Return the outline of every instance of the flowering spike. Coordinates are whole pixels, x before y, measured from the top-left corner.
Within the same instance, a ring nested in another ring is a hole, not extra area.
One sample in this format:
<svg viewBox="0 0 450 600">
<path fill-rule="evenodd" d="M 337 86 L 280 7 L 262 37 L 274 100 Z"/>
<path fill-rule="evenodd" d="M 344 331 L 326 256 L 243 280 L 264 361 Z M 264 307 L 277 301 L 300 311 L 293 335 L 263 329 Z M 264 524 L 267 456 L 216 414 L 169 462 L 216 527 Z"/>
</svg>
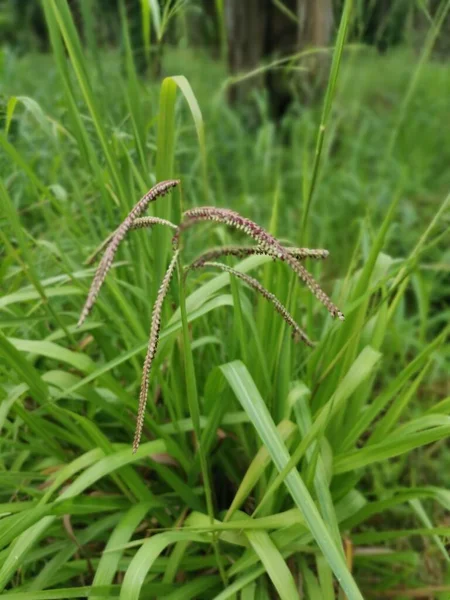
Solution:
<svg viewBox="0 0 450 600">
<path fill-rule="evenodd" d="M 154 305 L 152 313 L 150 333 L 148 346 L 143 368 L 136 427 L 133 445 L 133 453 L 136 452 L 139 446 L 143 427 L 148 394 L 149 380 L 152 364 L 155 357 L 159 341 L 159 337 L 161 322 L 161 316 L 163 304 L 174 272 L 178 257 L 180 251 L 176 251 L 173 256 L 165 274 L 158 292 Z"/>
<path fill-rule="evenodd" d="M 205 262 L 210 261 L 223 256 L 233 256 L 242 259 L 252 255 L 268 255 L 266 251 L 260 246 L 225 246 L 212 249 L 199 256 L 188 268 L 197 268 L 202 266 Z M 286 251 L 298 260 L 303 260 L 307 258 L 319 259 L 323 259 L 327 258 L 329 254 L 327 250 L 321 249 L 295 248 L 285 247 Z"/>
<path fill-rule="evenodd" d="M 94 305 L 101 287 L 112 264 L 116 252 L 119 245 L 135 221 L 147 207 L 149 203 L 154 201 L 159 197 L 164 195 L 172 188 L 179 184 L 180 180 L 169 180 L 158 183 L 149 190 L 133 208 L 128 215 L 115 232 L 106 250 L 94 276 L 88 296 L 77 325 L 79 327 L 85 320 Z"/>
<path fill-rule="evenodd" d="M 141 217 L 136 219 L 132 224 L 131 229 L 135 229 L 150 228 L 154 225 L 163 225 L 171 228 L 175 230 L 178 228 L 175 224 L 168 220 L 157 217 L 149 216 L 151 217 Z"/>
<path fill-rule="evenodd" d="M 158 224 L 162 225 L 167 226 L 173 229 L 177 229 L 177 226 L 168 220 L 156 217 L 142 217 L 134 220 L 130 228 L 132 230 L 146 228 L 150 228 L 154 225 Z M 85 265 L 90 265 L 94 262 L 98 255 L 104 251 L 109 245 L 116 234 L 117 230 L 116 230 L 110 234 L 85 261 Z"/>
<path fill-rule="evenodd" d="M 311 291 L 321 303 L 325 306 L 333 317 L 337 317 L 341 320 L 345 319 L 343 314 L 322 289 L 309 272 L 282 246 L 280 242 L 263 228 L 249 219 L 243 217 L 235 212 L 213 207 L 200 207 L 189 210 L 184 213 L 184 220 L 173 237 L 176 242 L 181 233 L 188 228 L 197 223 L 203 221 L 210 221 L 222 223 L 241 230 L 255 240 L 264 252 L 276 259 L 279 259 L 287 263 L 291 268 L 306 284 Z"/>
<path fill-rule="evenodd" d="M 222 263 L 212 262 L 206 262 L 202 263 L 193 268 L 210 267 L 218 268 L 240 279 L 270 302 L 271 302 L 275 309 L 289 325 L 293 331 L 292 335 L 295 341 L 301 340 L 307 345 L 313 347 L 313 343 L 306 334 L 300 327 L 286 308 L 278 299 L 274 294 L 270 292 L 255 279 L 247 274 L 232 268 Z"/>
</svg>

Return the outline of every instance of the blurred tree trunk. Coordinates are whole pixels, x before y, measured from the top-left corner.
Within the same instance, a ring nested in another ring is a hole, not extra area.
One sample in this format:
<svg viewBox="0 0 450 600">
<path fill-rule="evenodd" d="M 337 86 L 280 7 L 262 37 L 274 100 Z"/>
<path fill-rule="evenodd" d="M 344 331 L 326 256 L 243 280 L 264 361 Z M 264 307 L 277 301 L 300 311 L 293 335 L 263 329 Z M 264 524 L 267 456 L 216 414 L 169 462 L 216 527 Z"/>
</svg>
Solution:
<svg viewBox="0 0 450 600">
<path fill-rule="evenodd" d="M 240 75 L 257 67 L 265 54 L 265 44 L 267 32 L 267 22 L 270 11 L 270 2 L 262 3 L 258 0 L 225 0 L 225 13 L 228 42 L 228 61 L 231 75 Z M 262 77 L 248 79 L 239 84 L 231 87 L 229 93 L 229 98 L 232 103 L 238 102 L 247 97 L 251 89 L 256 85 L 260 85 L 264 82 Z"/>
<path fill-rule="evenodd" d="M 282 7 L 271 1 L 260 2 L 256 0 L 225 0 L 226 20 L 228 39 L 228 59 L 231 75 L 244 74 L 273 59 L 296 54 L 308 48 L 329 46 L 333 28 L 333 11 L 332 0 L 283 0 Z M 303 61 L 293 60 L 290 66 L 302 66 L 308 69 L 307 73 L 290 68 L 270 70 L 236 84 L 230 88 L 230 102 L 239 103 L 248 98 L 250 91 L 256 87 L 267 86 L 274 116 L 279 117 L 284 113 L 293 95 L 300 94 L 303 101 L 310 101 L 314 96 L 314 91 L 320 87 L 324 80 L 324 72 L 329 60 L 325 53 L 318 53 Z"/>
<path fill-rule="evenodd" d="M 297 0 L 297 13 L 300 26 L 298 28 L 298 42 L 300 47 L 319 47 L 328 45 L 331 38 L 333 22 L 333 11 L 332 0 Z"/>
</svg>

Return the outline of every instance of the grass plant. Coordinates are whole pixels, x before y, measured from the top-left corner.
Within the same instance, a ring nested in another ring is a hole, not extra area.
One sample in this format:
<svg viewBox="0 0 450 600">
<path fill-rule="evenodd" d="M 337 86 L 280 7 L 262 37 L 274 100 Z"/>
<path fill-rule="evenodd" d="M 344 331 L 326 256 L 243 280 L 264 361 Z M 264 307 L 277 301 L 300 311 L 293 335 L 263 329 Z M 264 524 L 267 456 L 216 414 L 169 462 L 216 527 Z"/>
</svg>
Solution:
<svg viewBox="0 0 450 600">
<path fill-rule="evenodd" d="M 444 1 L 418 56 L 407 46 L 379 55 L 365 48 L 345 48 L 346 21 L 342 21 L 324 108 L 294 106 L 280 124 L 271 122 L 263 94 L 253 99 L 260 123 L 250 132 L 243 117 L 228 107 L 222 94 L 228 80 L 223 65 L 194 48 L 167 47 L 163 82 L 139 78 L 127 40 L 126 11 L 121 11 L 124 53 L 94 47 L 97 60 L 89 60 L 66 0 L 43 2 L 52 54 L 18 57 L 4 48 L 0 65 L 6 114 L 0 134 L 1 267 L 0 334 L 0 590 L 4 599 L 122 598 L 216 599 L 448 598 L 450 592 L 448 540 L 450 403 L 448 386 L 450 174 L 447 167 L 450 153 L 445 127 L 450 93 L 450 69 L 431 53 L 449 9 Z M 181 2 L 166 14 L 143 2 L 153 20 L 144 37 L 148 58 L 153 29 L 161 42 L 167 23 L 184 15 Z M 317 297 L 337 319 L 325 319 Z M 139 428 L 132 452 L 140 388 Z M 291 343 L 291 332 L 314 345 Z M 223 18 L 223 3 L 216 2 L 217 16 Z M 89 297 L 78 328 L 80 308 Z M 343 19 L 352 18 L 348 1 Z M 101 254 L 99 271 L 91 264 Z"/>
</svg>

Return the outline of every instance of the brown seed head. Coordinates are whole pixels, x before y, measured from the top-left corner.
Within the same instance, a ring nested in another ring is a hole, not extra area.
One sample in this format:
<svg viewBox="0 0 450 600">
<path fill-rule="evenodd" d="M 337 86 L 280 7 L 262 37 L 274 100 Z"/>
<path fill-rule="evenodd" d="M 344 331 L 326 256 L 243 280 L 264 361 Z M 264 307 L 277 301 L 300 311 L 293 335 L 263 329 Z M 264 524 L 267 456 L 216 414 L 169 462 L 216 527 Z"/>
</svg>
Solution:
<svg viewBox="0 0 450 600">
<path fill-rule="evenodd" d="M 99 265 L 96 272 L 78 323 L 78 327 L 82 324 L 92 309 L 94 305 L 101 287 L 112 264 L 114 257 L 119 245 L 127 233 L 132 227 L 133 223 L 144 211 L 147 207 L 149 203 L 166 194 L 181 182 L 178 180 L 168 180 L 155 184 L 140 200 L 133 208 L 125 219 L 117 229 L 112 237 Z"/>
<path fill-rule="evenodd" d="M 136 452 L 139 446 L 143 427 L 148 394 L 149 381 L 151 369 L 156 353 L 159 341 L 159 337 L 161 322 L 161 315 L 163 306 L 176 265 L 179 253 L 177 250 L 173 256 L 165 274 L 160 287 L 153 307 L 150 332 L 148 347 L 143 367 L 136 428 L 133 444 L 133 453 Z"/>
<path fill-rule="evenodd" d="M 213 207 L 200 207 L 189 210 L 184 213 L 184 219 L 173 238 L 178 238 L 182 232 L 199 222 L 204 221 L 211 221 L 225 224 L 242 231 L 256 241 L 263 252 L 275 258 L 286 262 L 291 268 L 306 284 L 311 291 L 321 303 L 325 306 L 333 317 L 337 317 L 341 320 L 345 319 L 343 314 L 322 289 L 309 272 L 283 247 L 281 243 L 263 228 L 249 219 L 243 217 L 237 213 L 219 208 Z"/>
<path fill-rule="evenodd" d="M 268 256 L 267 252 L 259 246 L 221 246 L 223 247 L 214 248 L 199 256 L 188 268 L 197 268 L 206 262 L 225 256 L 231 256 L 243 259 L 252 255 L 264 255 Z M 295 248 L 285 247 L 286 251 L 298 260 L 303 260 L 307 258 L 319 259 L 323 259 L 327 258 L 329 254 L 327 250 L 321 249 Z"/>
<path fill-rule="evenodd" d="M 313 347 L 314 343 L 310 340 L 305 332 L 299 326 L 287 309 L 275 295 L 270 292 L 255 279 L 247 274 L 220 263 L 214 262 L 205 262 L 193 268 L 210 267 L 217 268 L 234 276 L 240 279 L 271 303 L 275 309 L 292 329 L 292 337 L 296 342 L 301 340 L 307 345 Z"/>
</svg>

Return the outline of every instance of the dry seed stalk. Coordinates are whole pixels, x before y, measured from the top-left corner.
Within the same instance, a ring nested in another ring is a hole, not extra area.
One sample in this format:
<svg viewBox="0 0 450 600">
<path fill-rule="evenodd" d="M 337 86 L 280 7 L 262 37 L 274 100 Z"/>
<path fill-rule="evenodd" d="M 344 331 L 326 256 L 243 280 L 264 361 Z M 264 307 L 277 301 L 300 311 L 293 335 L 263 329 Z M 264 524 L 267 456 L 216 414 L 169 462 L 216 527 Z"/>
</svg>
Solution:
<svg viewBox="0 0 450 600">
<path fill-rule="evenodd" d="M 144 421 L 145 411 L 148 395 L 149 380 L 152 364 L 155 357 L 159 341 L 159 337 L 161 322 L 161 316 L 163 304 L 166 297 L 179 254 L 178 249 L 174 254 L 165 274 L 160 287 L 153 307 L 150 332 L 149 341 L 143 368 L 136 427 L 133 445 L 133 453 L 135 453 L 139 447 Z"/>
<path fill-rule="evenodd" d="M 244 258 L 253 255 L 267 255 L 267 253 L 262 247 L 258 246 L 251 247 L 247 246 L 225 246 L 223 247 L 214 248 L 206 252 L 193 261 L 189 268 L 196 268 L 200 267 L 206 262 L 225 256 L 233 256 L 239 258 Z M 303 260 L 307 258 L 320 259 L 324 259 L 328 257 L 329 253 L 327 250 L 323 249 L 295 248 L 285 247 L 286 251 L 298 260 Z"/>
<path fill-rule="evenodd" d="M 232 268 L 222 263 L 212 262 L 207 261 L 192 268 L 211 267 L 218 268 L 240 279 L 270 302 L 271 302 L 275 309 L 277 311 L 293 330 L 292 335 L 293 339 L 297 342 L 301 340 L 310 347 L 314 346 L 313 342 L 308 337 L 304 331 L 300 327 L 286 308 L 278 299 L 274 294 L 270 292 L 255 279 L 247 274 Z"/>
<path fill-rule="evenodd" d="M 211 221 L 223 223 L 242 231 L 258 242 L 258 244 L 268 255 L 286 262 L 291 268 L 306 284 L 311 291 L 321 303 L 325 306 L 333 317 L 337 317 L 341 320 L 345 319 L 343 314 L 322 289 L 309 272 L 283 247 L 279 241 L 270 234 L 263 228 L 252 221 L 239 215 L 238 213 L 214 207 L 201 207 L 189 210 L 184 213 L 184 219 L 174 236 L 174 243 L 176 244 L 181 233 L 188 228 L 197 223 L 203 221 Z"/>
<path fill-rule="evenodd" d="M 115 232 L 108 246 L 98 267 L 93 280 L 86 302 L 84 306 L 77 327 L 82 324 L 92 309 L 94 305 L 101 287 L 111 266 L 118 247 L 135 220 L 142 214 L 147 207 L 149 203 L 154 201 L 159 197 L 164 195 L 172 188 L 179 184 L 180 180 L 169 180 L 158 183 L 149 190 L 133 208 L 128 215 Z"/>
<path fill-rule="evenodd" d="M 141 217 L 134 220 L 130 228 L 132 230 L 144 228 L 151 228 L 152 226 L 157 224 L 167 226 L 173 229 L 177 229 L 177 226 L 168 220 L 156 217 Z M 105 249 L 109 245 L 116 234 L 117 230 L 116 230 L 110 234 L 85 261 L 85 265 L 91 265 L 95 260 Z"/>
</svg>

